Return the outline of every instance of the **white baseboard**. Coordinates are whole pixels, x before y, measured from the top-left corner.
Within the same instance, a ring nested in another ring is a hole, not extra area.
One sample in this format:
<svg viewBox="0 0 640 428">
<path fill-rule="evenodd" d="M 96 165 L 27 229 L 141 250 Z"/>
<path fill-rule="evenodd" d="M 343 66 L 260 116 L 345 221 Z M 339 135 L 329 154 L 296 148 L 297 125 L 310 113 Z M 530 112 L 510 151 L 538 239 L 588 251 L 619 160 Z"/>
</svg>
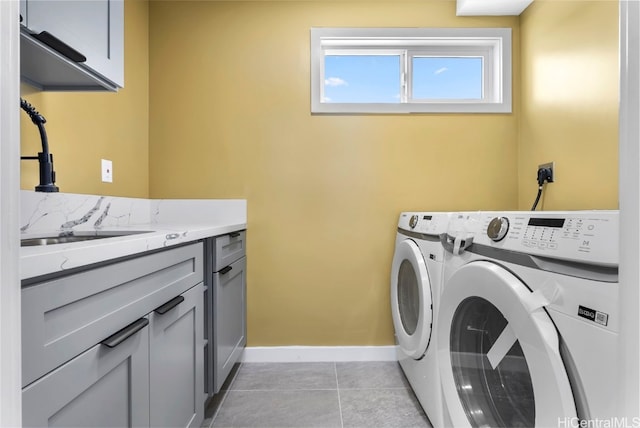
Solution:
<svg viewBox="0 0 640 428">
<path fill-rule="evenodd" d="M 246 347 L 240 361 L 249 363 L 264 362 L 336 362 L 359 361 L 397 361 L 395 346 L 283 346 L 281 347 Z"/>
</svg>

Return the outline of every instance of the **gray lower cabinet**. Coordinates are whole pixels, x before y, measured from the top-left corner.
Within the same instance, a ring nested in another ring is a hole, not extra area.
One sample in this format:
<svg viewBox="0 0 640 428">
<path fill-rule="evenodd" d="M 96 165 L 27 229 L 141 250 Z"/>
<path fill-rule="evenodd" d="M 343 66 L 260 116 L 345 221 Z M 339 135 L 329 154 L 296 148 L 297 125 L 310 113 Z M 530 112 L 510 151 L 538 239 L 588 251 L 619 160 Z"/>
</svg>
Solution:
<svg viewBox="0 0 640 428">
<path fill-rule="evenodd" d="M 150 314 L 150 424 L 155 427 L 196 427 L 202 422 L 204 413 L 204 367 L 202 350 L 204 345 L 203 332 L 203 285 L 198 285 L 167 304 L 164 310 L 157 309 Z"/>
<path fill-rule="evenodd" d="M 204 420 L 203 305 L 203 243 L 197 243 L 149 254 L 44 281 L 25 281 L 22 288 L 23 402 L 23 426 L 142 427 L 147 426 L 196 427 Z"/>
<path fill-rule="evenodd" d="M 242 230 L 211 238 L 205 240 L 204 282 L 206 287 L 205 298 L 205 333 L 206 345 L 204 349 L 205 365 L 205 391 L 209 399 L 219 392 L 235 363 L 239 361 L 246 344 L 246 231 Z"/>
<path fill-rule="evenodd" d="M 148 326 L 144 328 L 113 348 L 98 344 L 25 388 L 22 395 L 23 405 L 23 427 L 112 427 L 149 426 L 149 367 Z"/>
<path fill-rule="evenodd" d="M 234 365 L 239 359 L 246 344 L 246 256 L 229 265 L 228 270 L 224 269 L 214 274 L 213 286 L 214 294 L 213 298 L 214 304 L 214 354 L 215 364 L 214 373 L 215 393 L 219 391 Z"/>
</svg>

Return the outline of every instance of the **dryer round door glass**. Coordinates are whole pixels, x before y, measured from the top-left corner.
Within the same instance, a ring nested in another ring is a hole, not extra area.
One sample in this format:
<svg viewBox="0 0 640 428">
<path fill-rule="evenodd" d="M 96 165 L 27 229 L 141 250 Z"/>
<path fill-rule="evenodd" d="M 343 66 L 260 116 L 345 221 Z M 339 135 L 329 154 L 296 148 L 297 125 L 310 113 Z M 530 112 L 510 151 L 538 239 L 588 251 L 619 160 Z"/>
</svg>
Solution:
<svg viewBox="0 0 640 428">
<path fill-rule="evenodd" d="M 453 317 L 450 335 L 450 351 L 453 374 L 459 396 L 466 414 L 472 426 L 511 427 L 533 427 L 535 423 L 535 403 L 530 372 L 519 342 L 510 340 L 503 346 L 509 350 L 494 368 L 487 356 L 500 345 L 500 337 L 504 333 L 508 323 L 502 313 L 490 302 L 480 297 L 469 297 L 459 305 Z"/>
<path fill-rule="evenodd" d="M 486 261 L 474 261 L 457 269 L 443 286 L 436 325 L 438 329 L 438 363 L 441 370 L 441 383 L 446 409 L 455 427 L 483 426 L 499 427 L 538 426 L 557 426 L 559 420 L 576 417 L 576 409 L 566 369 L 560 354 L 559 338 L 553 322 L 544 308 L 540 295 L 534 293 L 514 275 L 499 265 Z"/>
<path fill-rule="evenodd" d="M 401 350 L 407 355 L 416 359 L 422 358 L 430 342 L 432 319 L 432 292 L 425 261 L 418 246 L 414 241 L 407 239 L 398 243 L 393 260 L 391 278 L 391 293 L 392 315 L 396 336 Z"/>
</svg>

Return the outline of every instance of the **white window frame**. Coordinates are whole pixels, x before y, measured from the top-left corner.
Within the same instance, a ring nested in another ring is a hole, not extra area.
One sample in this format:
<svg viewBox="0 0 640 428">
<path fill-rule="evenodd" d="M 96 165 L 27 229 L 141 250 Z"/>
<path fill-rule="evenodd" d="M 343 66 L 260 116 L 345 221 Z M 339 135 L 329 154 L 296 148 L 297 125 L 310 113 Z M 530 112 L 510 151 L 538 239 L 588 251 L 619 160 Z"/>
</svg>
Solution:
<svg viewBox="0 0 640 428">
<path fill-rule="evenodd" d="M 384 113 L 512 113 L 512 103 L 511 28 L 311 28 L 311 112 L 335 114 Z M 401 55 L 401 95 L 398 103 L 346 103 L 324 102 L 324 61 L 325 55 L 367 55 Z M 412 99 L 412 58 L 417 56 L 453 57 L 472 56 L 483 58 L 483 99 Z"/>
</svg>

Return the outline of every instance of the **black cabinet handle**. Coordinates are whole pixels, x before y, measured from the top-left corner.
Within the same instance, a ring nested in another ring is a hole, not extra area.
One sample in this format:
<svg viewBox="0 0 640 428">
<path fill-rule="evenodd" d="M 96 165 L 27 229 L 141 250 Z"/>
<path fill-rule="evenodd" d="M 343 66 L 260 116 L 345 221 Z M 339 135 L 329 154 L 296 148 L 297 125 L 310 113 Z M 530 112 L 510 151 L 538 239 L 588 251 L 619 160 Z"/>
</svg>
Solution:
<svg viewBox="0 0 640 428">
<path fill-rule="evenodd" d="M 112 335 L 107 338 L 100 343 L 110 348 L 114 348 L 136 333 L 141 330 L 149 324 L 149 320 L 146 318 L 141 318 Z"/>
<path fill-rule="evenodd" d="M 229 234 L 229 237 L 233 238 L 238 237 L 242 234 L 239 232 L 233 232 Z"/>
<path fill-rule="evenodd" d="M 32 37 L 38 40 L 74 62 L 81 63 L 86 61 L 86 56 L 81 53 L 70 46 L 47 31 L 43 31 L 39 33 L 31 33 Z"/>
<path fill-rule="evenodd" d="M 166 313 L 184 301 L 186 299 L 182 296 L 178 296 L 173 299 L 160 306 L 153 311 L 156 313 L 162 315 Z"/>
<path fill-rule="evenodd" d="M 223 275 L 231 271 L 232 269 L 232 267 L 231 266 L 227 266 L 223 268 L 218 272 L 222 275 Z"/>
</svg>

